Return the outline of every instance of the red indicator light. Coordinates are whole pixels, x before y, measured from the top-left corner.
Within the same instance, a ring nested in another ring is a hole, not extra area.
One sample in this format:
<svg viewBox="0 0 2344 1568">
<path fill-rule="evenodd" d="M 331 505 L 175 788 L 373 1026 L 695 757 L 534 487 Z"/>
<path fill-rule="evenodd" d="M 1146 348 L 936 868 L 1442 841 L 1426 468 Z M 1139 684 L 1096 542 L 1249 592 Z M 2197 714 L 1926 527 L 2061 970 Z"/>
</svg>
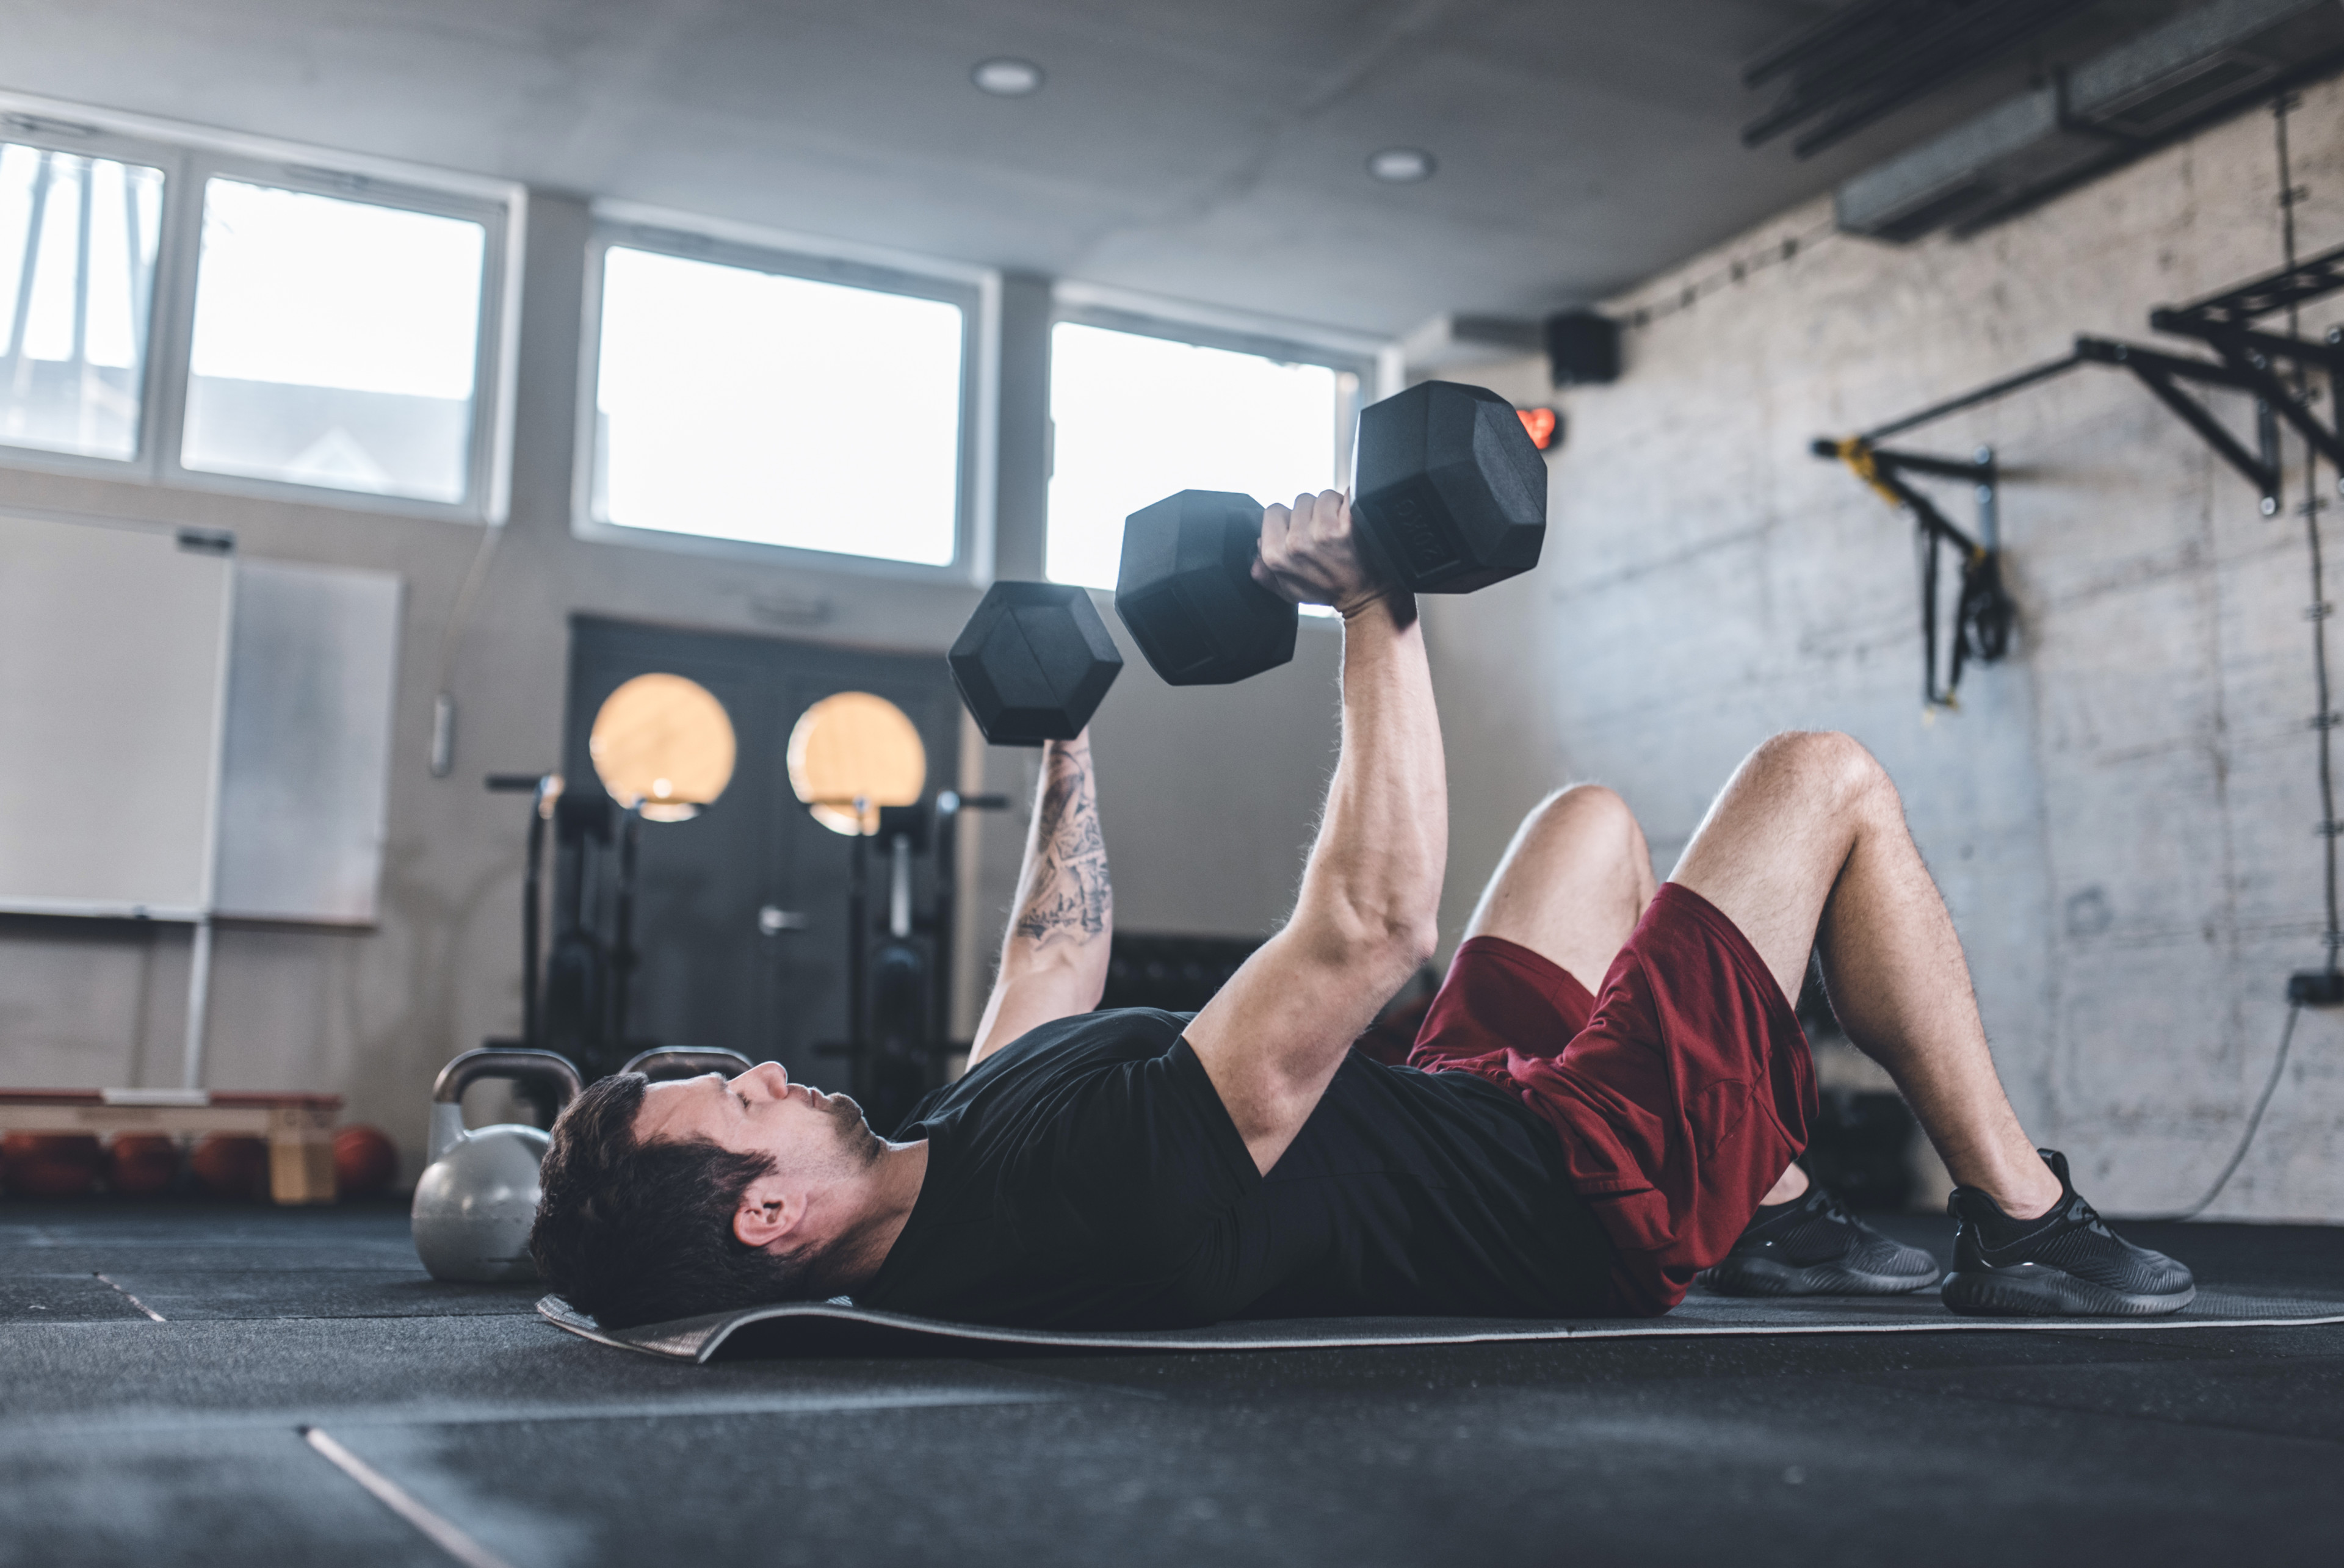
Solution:
<svg viewBox="0 0 2344 1568">
<path fill-rule="evenodd" d="M 1558 416 L 1551 408 L 1537 408 L 1517 410 L 1519 417 L 1536 447 L 1542 451 L 1548 448 L 1554 436 L 1558 423 Z"/>
</svg>

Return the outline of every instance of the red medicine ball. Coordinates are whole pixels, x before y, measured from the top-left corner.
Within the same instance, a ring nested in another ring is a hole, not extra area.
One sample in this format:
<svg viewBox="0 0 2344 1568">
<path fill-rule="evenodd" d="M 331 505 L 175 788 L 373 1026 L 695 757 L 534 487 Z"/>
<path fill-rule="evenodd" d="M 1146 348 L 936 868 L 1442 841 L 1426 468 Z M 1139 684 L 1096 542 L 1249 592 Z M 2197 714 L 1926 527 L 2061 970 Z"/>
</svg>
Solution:
<svg viewBox="0 0 2344 1568">
<path fill-rule="evenodd" d="M 190 1159 L 190 1167 L 199 1186 L 208 1194 L 217 1198 L 255 1200 L 269 1197 L 269 1158 L 268 1147 L 264 1139 L 249 1135 L 212 1134 L 200 1140 Z"/>
<path fill-rule="evenodd" d="M 103 1154 L 96 1136 L 84 1134 L 48 1133 L 10 1133 L 0 1138 L 0 1184 L 10 1196 L 28 1198 L 65 1198 L 80 1196 L 89 1191 L 103 1162 Z"/>
<path fill-rule="evenodd" d="M 398 1176 L 399 1159 L 396 1146 L 385 1132 L 362 1123 L 342 1127 L 334 1137 L 334 1156 L 338 1191 L 341 1197 L 367 1197 L 385 1191 Z"/>
<path fill-rule="evenodd" d="M 160 1133 L 123 1133 L 113 1138 L 108 1151 L 107 1183 L 111 1191 L 119 1196 L 151 1196 L 167 1191 L 176 1180 L 179 1165 L 179 1149 L 176 1138 Z"/>
</svg>

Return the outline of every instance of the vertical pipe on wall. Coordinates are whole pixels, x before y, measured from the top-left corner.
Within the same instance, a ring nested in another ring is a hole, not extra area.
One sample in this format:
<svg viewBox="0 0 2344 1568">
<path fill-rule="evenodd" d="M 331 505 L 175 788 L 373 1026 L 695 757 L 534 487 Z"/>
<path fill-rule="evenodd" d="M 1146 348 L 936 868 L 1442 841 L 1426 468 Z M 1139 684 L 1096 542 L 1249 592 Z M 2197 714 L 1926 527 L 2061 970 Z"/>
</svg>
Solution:
<svg viewBox="0 0 2344 1568">
<path fill-rule="evenodd" d="M 1054 306 L 1053 281 L 1040 277 L 1012 275 L 1002 279 L 995 526 L 995 553 L 992 575 L 997 578 L 1037 580 L 1045 576 L 1049 463 L 1050 351 Z"/>
<path fill-rule="evenodd" d="M 213 929 L 211 916 L 206 913 L 193 923 L 184 1053 L 182 1087 L 192 1090 L 202 1087 Z"/>
</svg>

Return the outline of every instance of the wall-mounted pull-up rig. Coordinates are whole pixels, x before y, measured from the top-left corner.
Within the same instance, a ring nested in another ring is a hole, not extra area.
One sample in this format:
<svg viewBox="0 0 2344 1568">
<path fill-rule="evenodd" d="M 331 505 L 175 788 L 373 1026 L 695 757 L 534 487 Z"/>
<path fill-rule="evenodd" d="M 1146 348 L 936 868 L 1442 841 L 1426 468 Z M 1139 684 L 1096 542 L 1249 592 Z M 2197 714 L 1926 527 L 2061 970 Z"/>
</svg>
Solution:
<svg viewBox="0 0 2344 1568">
<path fill-rule="evenodd" d="M 1853 437 L 1814 441 L 1815 455 L 1844 462 L 1874 490 L 1915 516 L 1925 549 L 1922 578 L 1925 701 L 1951 708 L 1965 649 L 1985 663 L 2006 652 L 2011 604 L 2001 593 L 1995 521 L 1998 483 L 1989 448 L 1969 463 L 1882 449 L 1877 443 L 2089 364 L 2127 369 L 2256 489 L 2266 518 L 2278 514 L 2285 476 L 2278 442 L 2281 420 L 2304 440 L 2301 504 L 2309 555 L 2309 606 L 2317 710 L 2306 725 L 2316 736 L 2325 905 L 2323 966 L 2290 973 L 2285 992 L 2290 1006 L 2267 1079 L 2228 1161 L 2197 1204 L 2164 1219 L 2190 1219 L 2211 1205 L 2244 1161 L 2286 1067 L 2297 1020 L 2305 1007 L 2344 1007 L 2344 907 L 2340 907 L 2338 844 L 2344 828 L 2336 808 L 2332 741 L 2344 718 L 2331 704 L 2324 628 L 2336 611 L 2325 597 L 2320 513 L 2330 503 L 2319 493 L 2318 467 L 2323 459 L 2339 469 L 2338 489 L 2344 488 L 2344 329 L 2331 329 L 2318 342 L 2299 335 L 2300 308 L 2344 288 L 2344 247 L 2299 261 L 2294 209 L 2309 192 L 2292 181 L 2288 120 L 2298 100 L 2283 92 L 2272 103 L 2284 264 L 2278 271 L 2186 306 L 2151 311 L 2152 329 L 2196 339 L 2213 350 L 2213 359 L 2102 339 L 2078 336 L 2070 353 Z M 1942 693 L 1936 689 L 1936 552 L 1941 542 L 1966 550 L 1951 677 Z M 1907 473 L 1968 480 L 1975 486 L 1981 518 L 1978 538 L 1964 535 L 1902 477 Z M 2238 391 L 2254 398 L 2255 450 L 2251 450 L 2183 386 Z M 2315 376 L 2325 372 L 2329 422 L 2318 417 Z M 2286 331 L 2268 331 L 2259 323 L 2283 314 Z"/>
<path fill-rule="evenodd" d="M 2321 341 L 2263 329 L 2256 323 L 2344 288 L 2344 246 L 2186 306 L 2156 309 L 2149 317 L 2152 329 L 2205 342 L 2217 357 L 2209 359 L 2117 340 L 2079 335 L 2070 353 L 1848 438 L 1816 440 L 1814 455 L 1844 463 L 1874 491 L 1915 517 L 1922 546 L 1922 623 L 1925 644 L 1925 702 L 1931 707 L 1952 707 L 1965 660 L 1993 663 L 2006 652 L 2014 607 L 2000 583 L 1999 545 L 1993 530 L 1998 477 L 1988 448 L 1969 461 L 1883 448 L 1877 443 L 2086 366 L 2127 369 L 2257 490 L 2266 517 L 2278 513 L 2282 483 L 2278 426 L 2284 420 L 2317 454 L 2344 471 L 2344 414 L 2336 393 L 2344 381 L 2344 329 L 2331 329 Z M 1976 488 L 1982 523 L 1976 539 L 1956 527 L 1906 480 L 1911 473 L 1967 481 Z M 1955 611 L 1948 679 L 1937 686 L 1938 550 L 1946 544 L 1963 552 L 1962 592 Z M 2254 398 L 2256 440 L 2252 450 L 2184 387 L 2218 389 Z M 2325 375 L 2332 422 L 2323 420 L 2316 410 L 2312 375 Z"/>
</svg>

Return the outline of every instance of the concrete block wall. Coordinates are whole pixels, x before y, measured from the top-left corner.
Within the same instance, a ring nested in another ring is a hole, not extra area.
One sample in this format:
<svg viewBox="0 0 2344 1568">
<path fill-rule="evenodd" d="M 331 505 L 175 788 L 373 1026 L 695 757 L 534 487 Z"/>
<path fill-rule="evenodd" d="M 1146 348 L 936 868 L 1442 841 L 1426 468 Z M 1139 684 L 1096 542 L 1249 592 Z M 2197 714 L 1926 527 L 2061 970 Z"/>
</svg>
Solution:
<svg viewBox="0 0 2344 1568">
<path fill-rule="evenodd" d="M 1520 814 L 1556 783 L 1588 777 L 1617 786 L 1642 813 L 1664 875 L 1738 758 L 1782 727 L 1842 728 L 1866 741 L 1901 783 L 1912 824 L 1960 926 L 2002 1076 L 2037 1140 L 2066 1148 L 2086 1189 L 2110 1211 L 2158 1212 L 2193 1202 L 2220 1171 L 2275 1057 L 2288 972 L 2322 962 L 2322 894 L 2307 547 L 2300 516 L 2263 517 L 2255 492 L 2127 374 L 2089 369 L 1900 439 L 1896 445 L 1962 457 L 1990 443 L 2005 466 L 2001 531 L 2020 619 L 2013 657 L 1966 675 L 1958 713 L 1924 713 L 1913 527 L 1807 440 L 1872 426 L 2064 351 L 2077 332 L 2149 339 L 2147 314 L 2276 268 L 2281 258 L 2273 121 L 2253 111 L 1977 237 L 1896 248 L 1829 235 L 1828 202 L 1806 205 L 1606 304 L 1669 309 L 1627 335 L 1622 380 L 1555 395 L 1528 360 L 1491 379 L 1520 400 L 1558 401 L 1571 428 L 1551 469 L 1553 533 L 1539 572 L 1429 612 L 1447 720 L 1456 822 L 1446 920 L 1452 939 Z M 2344 1016 L 2308 1012 L 2257 1145 L 2211 1213 L 2228 1217 L 2344 1219 Z M 2302 255 L 2344 243 L 2344 91 L 2333 81 L 2306 92 L 2291 124 Z M 2208 405 L 2251 441 L 2246 400 L 2222 393 Z M 1935 484 L 1943 507 L 1965 525 L 1975 514 L 1964 486 Z M 2303 501 L 2300 445 L 2289 439 L 2288 507 Z M 2306 313 L 2308 332 L 2344 319 L 2342 298 Z M 2344 511 L 2323 514 L 2331 542 L 2344 540 Z"/>
</svg>

